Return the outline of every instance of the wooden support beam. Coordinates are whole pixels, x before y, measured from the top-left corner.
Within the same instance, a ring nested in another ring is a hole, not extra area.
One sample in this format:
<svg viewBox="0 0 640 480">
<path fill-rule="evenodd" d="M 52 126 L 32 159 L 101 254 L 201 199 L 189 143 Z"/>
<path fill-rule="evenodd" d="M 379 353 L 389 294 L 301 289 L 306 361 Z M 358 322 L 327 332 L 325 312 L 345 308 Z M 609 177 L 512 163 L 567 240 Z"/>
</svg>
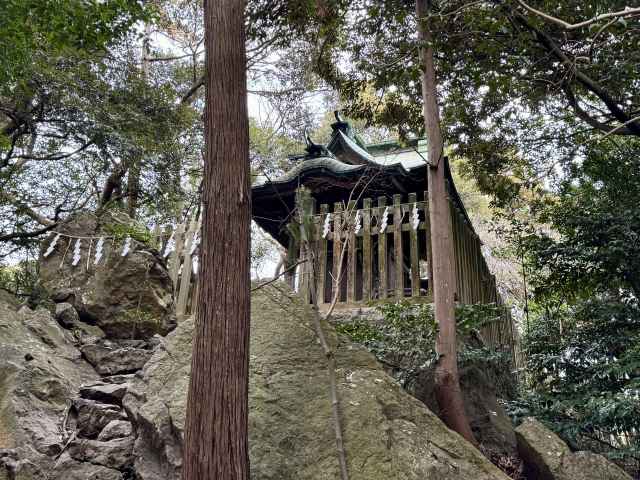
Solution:
<svg viewBox="0 0 640 480">
<path fill-rule="evenodd" d="M 357 247 L 355 231 L 355 218 L 357 210 L 355 201 L 352 200 L 348 203 L 346 215 L 349 217 L 345 220 L 348 222 L 348 229 L 346 233 L 348 236 L 348 248 L 347 271 L 347 302 L 351 303 L 355 302 L 356 294 L 356 287 Z"/>
<path fill-rule="evenodd" d="M 411 218 L 409 223 L 410 229 L 409 233 L 410 239 L 410 249 L 411 271 L 411 291 L 412 297 L 420 296 L 420 282 L 419 257 L 418 230 L 413 228 L 412 220 Z M 413 211 L 413 206 L 417 204 L 417 197 L 415 193 L 410 193 L 408 197 L 410 210 Z"/>
<path fill-rule="evenodd" d="M 334 204 L 333 225 L 333 253 L 332 284 L 332 298 L 338 295 L 338 303 L 340 300 L 340 294 L 341 278 L 339 278 L 341 254 L 342 250 L 342 205 L 339 201 Z"/>
<path fill-rule="evenodd" d="M 175 244 L 175 248 L 171 254 L 170 263 L 170 276 L 172 280 L 174 288 L 174 291 L 177 291 L 178 285 L 179 274 L 181 262 L 181 257 L 183 250 L 184 235 L 185 227 L 183 223 L 177 225 L 175 232 L 174 238 Z"/>
<path fill-rule="evenodd" d="M 404 296 L 404 283 L 403 260 L 402 237 L 402 222 L 403 218 L 400 194 L 394 194 L 393 199 L 394 207 L 393 211 L 394 227 L 394 248 L 395 270 L 395 295 L 397 299 L 402 299 Z"/>
<path fill-rule="evenodd" d="M 320 221 L 317 229 L 318 245 L 317 294 L 317 298 L 318 304 L 324 304 L 326 301 L 325 293 L 328 243 L 327 239 L 322 237 L 325 220 L 329 209 L 327 204 L 321 204 L 320 209 Z"/>
<path fill-rule="evenodd" d="M 429 209 L 428 192 L 424 190 L 424 202 L 425 224 L 425 234 L 427 254 L 428 274 L 428 296 L 433 297 L 433 258 L 432 254 L 431 233 L 431 227 Z"/>
<path fill-rule="evenodd" d="M 371 199 L 367 198 L 363 200 L 363 209 L 362 213 L 363 221 L 363 228 L 362 232 L 363 238 L 363 264 L 362 268 L 363 282 L 363 301 L 367 302 L 367 301 L 371 300 L 372 282 L 372 262 L 371 239 Z"/>
<path fill-rule="evenodd" d="M 388 285 L 387 278 L 387 230 L 383 233 L 379 233 L 378 238 L 378 258 L 379 280 L 379 298 L 383 299 L 387 298 Z M 381 225 L 386 205 L 386 198 L 382 196 L 378 198 L 378 233 L 379 231 L 379 226 Z"/>
<path fill-rule="evenodd" d="M 190 289 L 192 268 L 191 250 L 196 232 L 199 230 L 199 222 L 194 218 L 190 223 L 189 228 L 185 236 L 184 252 L 181 278 L 176 309 L 176 316 L 179 321 L 185 319 L 187 312 L 187 303 Z"/>
</svg>

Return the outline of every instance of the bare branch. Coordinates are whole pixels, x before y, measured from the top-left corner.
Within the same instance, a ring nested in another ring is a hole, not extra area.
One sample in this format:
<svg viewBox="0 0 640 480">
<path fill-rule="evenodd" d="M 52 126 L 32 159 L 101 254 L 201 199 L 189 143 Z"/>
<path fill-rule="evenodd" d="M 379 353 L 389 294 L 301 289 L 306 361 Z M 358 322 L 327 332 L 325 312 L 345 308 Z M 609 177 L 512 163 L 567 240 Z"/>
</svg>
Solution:
<svg viewBox="0 0 640 480">
<path fill-rule="evenodd" d="M 625 7 L 625 9 L 621 11 L 602 14 L 585 21 L 574 24 L 571 24 L 532 7 L 527 4 L 522 0 L 518 0 L 519 4 L 532 13 L 567 30 L 573 30 L 583 28 L 597 22 L 609 19 L 636 15 L 640 14 L 640 8 Z"/>
</svg>

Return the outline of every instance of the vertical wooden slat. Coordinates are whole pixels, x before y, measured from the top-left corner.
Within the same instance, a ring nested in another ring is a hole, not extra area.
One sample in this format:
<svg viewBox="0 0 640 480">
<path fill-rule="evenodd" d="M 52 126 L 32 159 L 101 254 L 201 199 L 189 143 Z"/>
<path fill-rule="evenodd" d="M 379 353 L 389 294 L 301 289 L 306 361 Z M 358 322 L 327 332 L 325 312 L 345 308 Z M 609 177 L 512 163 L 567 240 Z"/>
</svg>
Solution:
<svg viewBox="0 0 640 480">
<path fill-rule="evenodd" d="M 333 275 L 332 284 L 332 297 L 338 296 L 338 301 L 340 301 L 340 290 L 341 280 L 338 276 L 340 268 L 341 255 L 342 249 L 342 205 L 339 201 L 334 204 L 333 225 L 333 233 L 332 237 L 333 241 L 333 262 L 332 277 Z"/>
<path fill-rule="evenodd" d="M 474 289 L 473 302 L 474 304 L 480 302 L 480 270 L 479 265 L 481 257 L 481 253 L 480 244 L 478 236 L 475 233 L 472 237 L 474 257 L 473 267 L 474 271 L 473 275 L 474 283 Z"/>
<path fill-rule="evenodd" d="M 465 275 L 465 303 L 470 304 L 472 303 L 472 289 L 471 285 L 472 265 L 473 254 L 472 251 L 472 231 L 470 227 L 465 224 L 464 233 L 464 253 Z"/>
<path fill-rule="evenodd" d="M 162 247 L 162 243 L 161 229 L 159 225 L 160 224 L 156 224 L 153 229 L 152 236 L 152 242 L 151 242 L 154 247 L 160 251 Z"/>
<path fill-rule="evenodd" d="M 378 227 L 378 258 L 379 280 L 379 298 L 383 299 L 387 298 L 388 285 L 387 278 L 387 237 L 386 230 L 384 233 L 380 232 L 380 228 L 386 204 L 386 197 L 378 197 L 378 222 L 377 220 Z"/>
<path fill-rule="evenodd" d="M 174 291 L 177 290 L 179 273 L 180 269 L 183 247 L 185 226 L 182 222 L 176 226 L 174 238 L 175 244 L 175 249 L 171 254 L 170 265 L 170 275 L 173 282 L 174 287 Z"/>
<path fill-rule="evenodd" d="M 318 227 L 319 244 L 318 249 L 318 264 L 317 293 L 318 303 L 322 304 L 326 302 L 325 297 L 325 286 L 327 262 L 327 239 L 322 237 L 324 224 L 328 211 L 328 205 L 323 203 L 320 207 L 320 221 Z"/>
<path fill-rule="evenodd" d="M 284 268 L 285 268 L 285 273 L 284 275 L 285 281 L 289 287 L 293 290 L 295 289 L 295 270 L 293 267 L 297 258 L 297 246 L 295 240 L 292 235 L 289 239 Z"/>
<path fill-rule="evenodd" d="M 394 227 L 394 248 L 395 270 L 395 294 L 396 298 L 400 299 L 404 297 L 403 259 L 402 242 L 402 218 L 401 195 L 396 193 L 393 197 L 394 211 L 393 209 Z"/>
<path fill-rule="evenodd" d="M 429 210 L 428 193 L 427 191 L 424 191 L 424 201 L 425 223 L 425 234 L 427 254 L 428 278 L 428 296 L 433 297 L 433 259 L 432 255 L 431 232 L 431 227 Z"/>
<path fill-rule="evenodd" d="M 296 207 L 298 215 L 297 220 L 300 225 L 300 242 L 307 242 L 310 250 L 313 248 L 313 232 L 309 230 L 311 222 L 309 221 L 314 203 L 307 189 L 301 187 L 297 190 L 296 197 Z M 300 263 L 299 272 L 299 294 L 305 304 L 310 301 L 310 290 L 312 279 L 313 266 L 311 262 L 313 261 L 312 252 L 307 252 L 305 248 L 300 248 L 300 252 L 299 259 Z"/>
<path fill-rule="evenodd" d="M 456 301 L 460 302 L 460 286 L 462 283 L 460 280 L 460 266 L 458 263 L 460 256 L 458 253 L 458 238 L 460 237 L 458 234 L 458 224 L 455 219 L 458 215 L 455 204 L 451 201 L 449 201 L 449 215 L 451 218 L 451 239 L 453 255 L 453 280 L 455 283 L 453 287 L 454 295 Z"/>
<path fill-rule="evenodd" d="M 418 230 L 413 228 L 413 220 L 410 218 L 410 249 L 411 271 L 411 286 L 412 296 L 416 297 L 420 295 L 420 282 L 418 240 Z M 414 204 L 417 205 L 417 197 L 415 193 L 410 193 L 408 197 L 409 207 L 412 212 L 413 210 Z"/>
<path fill-rule="evenodd" d="M 348 236 L 348 251 L 347 274 L 347 303 L 355 303 L 356 281 L 356 257 L 357 247 L 355 231 L 356 202 L 352 200 L 348 204 L 346 221 L 348 225 L 348 231 L 346 232 Z"/>
<path fill-rule="evenodd" d="M 460 262 L 460 240 L 458 216 L 458 212 L 455 204 L 450 201 L 449 208 L 451 217 L 452 233 L 452 237 L 454 260 L 455 276 L 454 274 L 455 282 L 455 286 L 454 290 L 456 294 L 456 298 L 459 303 L 461 300 L 461 296 L 462 274 Z"/>
<path fill-rule="evenodd" d="M 191 281 L 192 264 L 191 257 L 191 249 L 193 242 L 194 236 L 198 228 L 198 221 L 194 218 L 190 223 L 189 228 L 185 236 L 184 250 L 182 272 L 180 282 L 176 312 L 178 320 L 182 320 L 186 316 L 188 299 Z"/>
<path fill-rule="evenodd" d="M 362 214 L 363 220 L 363 264 L 362 268 L 363 276 L 363 301 L 367 301 L 371 300 L 372 280 L 372 262 L 371 239 L 371 198 L 365 198 L 363 202 L 363 208 Z"/>
</svg>

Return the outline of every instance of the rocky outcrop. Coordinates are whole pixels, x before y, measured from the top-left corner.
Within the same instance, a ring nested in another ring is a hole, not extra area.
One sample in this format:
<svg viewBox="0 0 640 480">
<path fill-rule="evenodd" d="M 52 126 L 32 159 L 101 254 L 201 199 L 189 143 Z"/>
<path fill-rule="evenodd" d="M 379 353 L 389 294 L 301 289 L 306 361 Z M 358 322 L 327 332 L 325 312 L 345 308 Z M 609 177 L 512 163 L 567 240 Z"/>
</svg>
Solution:
<svg viewBox="0 0 640 480">
<path fill-rule="evenodd" d="M 121 404 L 132 375 L 118 375 L 103 377 L 85 360 L 77 347 L 87 340 L 96 341 L 96 337 L 76 328 L 81 327 L 67 305 L 57 309 L 57 321 L 45 309 L 34 311 L 22 306 L 18 312 L 14 303 L 0 302 L 0 480 L 85 480 L 90 478 L 100 480 L 124 480 L 132 477 L 134 435 L 132 426 Z M 60 321 L 61 311 L 69 321 Z M 61 324 L 67 325 L 69 329 L 62 329 Z"/>
<path fill-rule="evenodd" d="M 62 329 L 46 310 L 32 311 L 24 306 L 17 312 L 0 302 L 0 449 L 10 450 L 14 458 L 11 462 L 12 474 L 22 472 L 18 478 L 46 478 L 44 473 L 52 471 L 52 478 L 56 478 L 60 467 L 55 465 L 55 460 L 62 452 L 71 434 L 65 427 L 65 419 L 68 415 L 70 402 L 82 384 L 97 381 L 98 375 L 81 357 L 80 352 L 73 346 L 71 333 Z M 5 471 L 9 462 L 5 461 Z"/>
<path fill-rule="evenodd" d="M 89 257 L 96 247 L 96 241 L 83 240 L 81 251 L 81 260 L 77 266 L 72 265 L 70 252 L 76 240 L 61 236 L 50 256 L 40 258 L 40 272 L 42 284 L 56 303 L 67 303 L 73 305 L 83 321 L 99 326 L 111 338 L 127 339 L 136 338 L 148 338 L 157 333 L 165 334 L 175 326 L 175 318 L 172 305 L 172 283 L 163 260 L 156 251 L 132 237 L 129 252 L 124 258 L 121 254 L 123 238 L 130 233 L 140 239 L 143 229 L 127 216 L 120 213 L 106 212 L 99 217 L 90 213 L 79 214 L 60 228 L 60 233 L 85 237 L 110 237 L 104 243 L 102 259 L 97 265 Z M 75 321 L 67 306 L 58 311 L 59 321 L 66 325 Z M 43 249 L 48 248 L 48 242 L 44 243 Z"/>
<path fill-rule="evenodd" d="M 126 344 L 104 340 L 100 340 L 93 343 L 86 344 L 82 347 L 81 351 L 86 360 L 93 365 L 97 372 L 103 375 L 127 374 L 141 369 L 150 357 L 152 353 L 150 349 Z"/>
<path fill-rule="evenodd" d="M 498 400 L 497 393 L 494 385 L 490 380 L 486 372 L 472 363 L 460 369 L 460 381 L 466 413 L 469 419 L 470 425 L 475 436 L 484 452 L 497 459 L 503 456 L 514 458 L 518 457 L 517 443 L 514 428 L 503 406 Z M 434 368 L 422 370 L 418 375 L 411 392 L 434 412 L 439 415 L 440 410 L 435 395 Z"/>
<path fill-rule="evenodd" d="M 460 383 L 466 413 L 475 437 L 484 453 L 498 463 L 506 461 L 510 463 L 519 463 L 517 445 L 514 428 L 500 400 L 512 398 L 515 387 L 515 379 L 509 368 L 501 369 L 488 362 L 477 359 L 467 361 L 460 367 Z M 416 374 L 405 386 L 408 392 L 426 405 L 431 411 L 440 417 L 440 411 L 435 394 L 435 365 L 425 367 L 416 367 Z M 361 307 L 335 312 L 332 316 L 332 322 L 336 324 L 367 324 L 378 328 L 384 324 L 385 318 L 377 307 Z M 478 334 L 470 334 L 460 340 L 460 347 L 480 349 L 485 346 Z M 384 365 L 396 365 L 400 363 L 397 358 L 381 358 Z M 396 367 L 390 367 L 386 370 L 393 376 L 397 373 Z"/>
<path fill-rule="evenodd" d="M 250 451 L 253 480 L 310 480 L 339 478 L 325 358 L 310 326 L 310 312 L 294 299 L 266 286 L 253 295 L 250 370 Z M 326 326 L 330 341 L 336 347 L 337 371 L 348 463 L 352 480 L 401 479 L 443 479 L 506 480 L 506 476 L 459 436 L 446 428 L 443 423 L 420 402 L 402 390 L 396 382 L 386 374 L 370 353 L 338 338 L 332 328 Z M 136 378 L 123 400 L 123 405 L 135 422 L 138 435 L 134 450 L 136 474 L 143 480 L 178 479 L 182 461 L 182 448 L 193 325 L 192 320 L 185 320 L 168 336 L 144 368 L 142 378 Z"/>
<path fill-rule="evenodd" d="M 532 418 L 527 418 L 516 430 L 518 445 L 521 456 L 525 463 L 527 477 L 542 480 L 631 480 L 630 476 L 620 468 L 601 455 L 589 452 L 572 452 L 562 440 L 538 421 Z"/>
</svg>

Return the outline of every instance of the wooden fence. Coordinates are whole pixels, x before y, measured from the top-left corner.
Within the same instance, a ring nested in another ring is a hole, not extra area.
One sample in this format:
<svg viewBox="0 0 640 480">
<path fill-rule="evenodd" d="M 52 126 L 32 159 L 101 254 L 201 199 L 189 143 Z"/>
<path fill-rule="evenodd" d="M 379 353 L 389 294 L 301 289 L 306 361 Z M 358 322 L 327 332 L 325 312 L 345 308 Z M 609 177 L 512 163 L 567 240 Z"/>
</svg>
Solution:
<svg viewBox="0 0 640 480">
<path fill-rule="evenodd" d="M 317 208 L 315 200 L 304 193 L 298 197 L 298 208 L 304 210 L 311 218 L 312 259 L 304 258 L 304 254 L 298 254 L 299 268 L 298 290 L 303 297 L 308 299 L 310 282 L 315 282 L 319 307 L 326 310 L 333 301 L 337 309 L 350 309 L 386 301 L 408 300 L 418 302 L 431 302 L 433 298 L 432 285 L 432 259 L 427 192 L 394 195 L 389 205 L 385 196 L 377 198 L 375 204 L 371 198 L 330 205 L 322 204 Z M 456 300 L 459 304 L 495 304 L 501 313 L 499 318 L 487 323 L 480 331 L 484 341 L 492 347 L 512 350 L 516 364 L 517 333 L 514 328 L 509 308 L 505 306 L 497 289 L 495 277 L 489 270 L 481 250 L 481 242 L 468 217 L 451 202 L 452 236 L 455 258 Z"/>
<path fill-rule="evenodd" d="M 173 283 L 176 314 L 179 321 L 189 316 L 195 314 L 198 283 L 197 271 L 201 222 L 201 218 L 194 218 L 190 221 L 163 230 L 157 225 L 154 231 L 155 246 L 166 259 L 171 279 Z"/>
<path fill-rule="evenodd" d="M 389 301 L 404 299 L 417 302 L 431 302 L 433 298 L 432 287 L 430 227 L 427 194 L 394 195 L 390 203 L 386 197 L 368 198 L 346 203 L 322 204 L 317 209 L 314 199 L 299 200 L 299 207 L 310 214 L 312 229 L 313 266 L 297 249 L 290 257 L 291 261 L 300 262 L 296 275 L 289 275 L 289 283 L 305 298 L 309 299 L 309 282 L 315 281 L 320 309 L 326 309 L 336 297 L 336 309 L 348 309 Z M 460 304 L 494 304 L 501 308 L 501 317 L 482 326 L 480 333 L 486 344 L 494 348 L 511 350 L 515 366 L 520 364 L 517 338 L 509 308 L 505 306 L 497 289 L 495 276 L 490 272 L 482 254 L 481 242 L 465 212 L 461 211 L 451 201 L 452 237 L 455 255 L 456 301 Z M 195 313 L 198 280 L 197 269 L 193 269 L 197 259 L 201 220 L 196 218 L 163 232 L 157 227 L 154 236 L 158 250 L 168 259 L 168 266 L 175 293 L 176 313 L 179 320 Z M 297 248 L 293 241 L 290 249 Z"/>
</svg>

